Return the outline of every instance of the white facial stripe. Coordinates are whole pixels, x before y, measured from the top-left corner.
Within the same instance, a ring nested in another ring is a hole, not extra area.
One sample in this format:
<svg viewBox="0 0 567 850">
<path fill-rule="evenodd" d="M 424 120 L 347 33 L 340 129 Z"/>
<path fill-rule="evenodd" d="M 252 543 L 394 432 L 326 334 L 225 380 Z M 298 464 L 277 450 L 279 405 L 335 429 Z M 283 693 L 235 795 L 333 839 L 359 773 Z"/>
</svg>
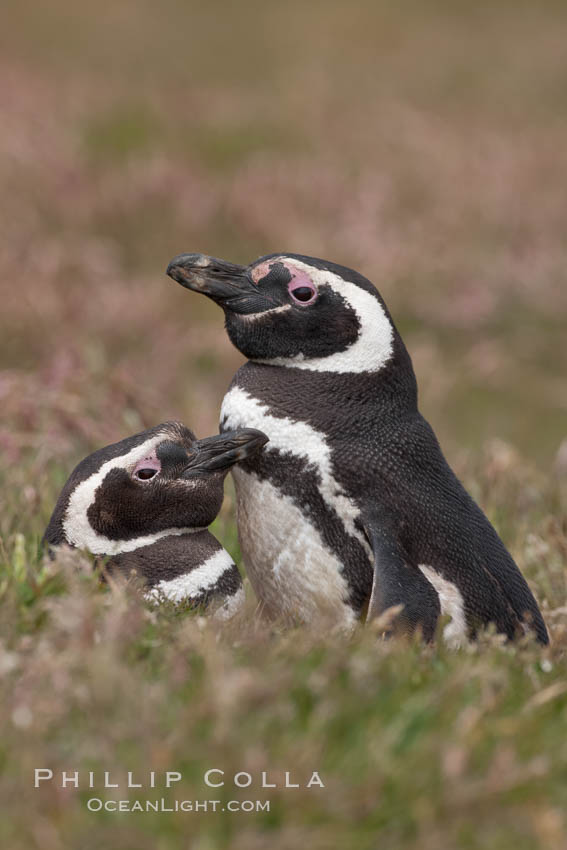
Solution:
<svg viewBox="0 0 567 850">
<path fill-rule="evenodd" d="M 315 268 L 298 260 L 281 257 L 272 259 L 269 263 L 282 262 L 292 271 L 294 267 L 308 275 L 316 286 L 328 285 L 345 299 L 346 303 L 355 311 L 360 325 L 357 339 L 348 349 L 324 357 L 308 358 L 301 354 L 288 358 L 281 357 L 270 359 L 263 359 L 258 362 L 323 372 L 354 373 L 379 371 L 391 358 L 393 350 L 393 328 L 380 303 L 372 294 L 352 283 L 344 280 L 330 271 Z"/>
<path fill-rule="evenodd" d="M 292 304 L 286 304 L 277 307 L 266 310 L 256 313 L 244 314 L 240 314 L 239 317 L 241 320 L 248 321 L 252 321 L 263 318 L 268 315 L 271 315 L 279 313 L 283 313 L 291 310 Z"/>
<path fill-rule="evenodd" d="M 331 451 L 324 434 L 318 431 L 306 423 L 288 418 L 280 418 L 270 415 L 268 407 L 236 385 L 228 392 L 223 401 L 221 411 L 221 421 L 228 430 L 236 430 L 241 427 L 257 428 L 267 434 L 270 441 L 265 450 L 272 448 L 303 458 L 318 472 L 320 479 L 319 490 L 326 504 L 334 510 L 343 522 L 346 532 L 360 542 L 371 558 L 371 550 L 364 536 L 355 526 L 355 521 L 359 515 L 359 509 L 355 504 L 344 492 L 332 473 Z"/>
<path fill-rule="evenodd" d="M 462 595 L 456 585 L 444 578 L 430 566 L 419 564 L 419 568 L 438 594 L 441 608 L 441 613 L 451 616 L 451 621 L 444 627 L 443 634 L 444 639 L 451 648 L 458 648 L 468 641 L 467 628 Z"/>
<path fill-rule="evenodd" d="M 110 556 L 122 554 L 134 551 L 142 547 L 150 545 L 166 537 L 195 533 L 205 530 L 205 528 L 192 528 L 184 527 L 182 528 L 172 528 L 124 541 L 116 541 L 105 538 L 99 534 L 97 536 L 103 547 L 99 550 L 94 550 L 90 545 L 86 546 L 82 543 L 80 548 L 86 548 L 94 554 L 104 554 Z"/>
<path fill-rule="evenodd" d="M 220 549 L 198 567 L 189 572 L 170 580 L 162 580 L 145 595 L 149 598 L 159 599 L 161 595 L 174 602 L 180 602 L 188 598 L 196 596 L 213 587 L 224 573 L 236 568 L 227 550 Z"/>
<path fill-rule="evenodd" d="M 258 597 L 272 616 L 281 614 L 309 622 L 328 616 L 340 626 L 351 626 L 354 622 L 354 612 L 348 604 L 349 587 L 341 571 L 341 564 L 333 553 L 327 548 L 317 530 L 305 517 L 297 505 L 269 482 L 235 466 L 233 473 L 236 485 L 239 532 L 247 574 Z M 260 515 L 264 518 L 261 524 L 257 521 Z"/>
<path fill-rule="evenodd" d="M 96 532 L 88 521 L 87 510 L 94 501 L 96 491 L 110 470 L 116 468 L 131 469 L 141 460 L 148 456 L 167 435 L 164 430 L 123 455 L 103 463 L 99 470 L 77 486 L 71 495 L 63 522 L 63 529 L 66 540 L 70 545 L 87 549 L 94 554 L 116 555 L 133 551 L 143 546 L 150 545 L 163 537 L 188 533 L 200 530 L 192 528 L 179 528 L 169 529 L 125 541 L 111 540 Z"/>
</svg>

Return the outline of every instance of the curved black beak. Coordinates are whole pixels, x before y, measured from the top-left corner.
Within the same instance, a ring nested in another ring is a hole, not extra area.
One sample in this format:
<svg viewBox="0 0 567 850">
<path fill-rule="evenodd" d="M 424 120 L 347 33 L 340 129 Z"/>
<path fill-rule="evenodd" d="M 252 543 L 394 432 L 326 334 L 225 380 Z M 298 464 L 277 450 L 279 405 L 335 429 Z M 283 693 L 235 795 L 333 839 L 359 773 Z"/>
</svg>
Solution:
<svg viewBox="0 0 567 850">
<path fill-rule="evenodd" d="M 183 472 L 182 477 L 187 478 L 194 477 L 216 471 L 228 471 L 230 467 L 255 453 L 269 441 L 267 435 L 257 429 L 245 429 L 227 432 L 216 436 L 197 441 L 191 448 L 191 458 L 190 463 Z"/>
<path fill-rule="evenodd" d="M 208 296 L 222 307 L 237 313 L 249 313 L 266 306 L 265 299 L 259 293 L 248 272 L 247 267 L 234 264 L 199 253 L 185 253 L 172 258 L 166 270 L 166 274 L 184 287 Z"/>
</svg>

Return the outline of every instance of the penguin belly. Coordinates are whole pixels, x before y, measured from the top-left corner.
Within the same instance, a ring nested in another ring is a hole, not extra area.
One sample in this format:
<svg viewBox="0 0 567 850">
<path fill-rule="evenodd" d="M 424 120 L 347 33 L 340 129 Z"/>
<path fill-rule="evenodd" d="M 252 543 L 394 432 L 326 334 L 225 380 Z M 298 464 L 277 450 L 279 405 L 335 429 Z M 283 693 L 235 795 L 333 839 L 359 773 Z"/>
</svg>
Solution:
<svg viewBox="0 0 567 850">
<path fill-rule="evenodd" d="M 342 573 L 342 566 L 336 557 L 325 545 L 317 529 L 304 516 L 301 509 L 268 480 L 259 478 L 256 474 L 239 469 L 233 469 L 236 491 L 239 538 L 247 574 L 254 590 L 268 616 L 282 616 L 293 621 L 310 622 L 323 618 L 345 626 L 353 625 L 356 614 L 349 603 L 349 586 Z"/>
</svg>

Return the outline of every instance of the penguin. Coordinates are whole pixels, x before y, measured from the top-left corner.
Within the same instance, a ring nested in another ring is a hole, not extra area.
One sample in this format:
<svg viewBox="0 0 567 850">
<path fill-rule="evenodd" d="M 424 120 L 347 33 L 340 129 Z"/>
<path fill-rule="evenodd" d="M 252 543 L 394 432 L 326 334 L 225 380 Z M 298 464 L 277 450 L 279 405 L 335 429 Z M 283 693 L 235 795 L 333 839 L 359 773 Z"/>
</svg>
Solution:
<svg viewBox="0 0 567 850">
<path fill-rule="evenodd" d="M 296 254 L 270 254 L 243 266 L 195 253 L 177 255 L 168 265 L 167 274 L 183 286 L 206 295 L 222 307 L 229 339 L 248 360 L 236 373 L 221 406 L 221 431 L 254 426 L 269 435 L 268 448 L 234 468 L 239 536 L 247 575 L 267 614 L 307 622 L 324 613 L 346 628 L 360 619 L 381 617 L 384 634 L 419 632 L 427 642 L 434 638 L 443 615 L 443 635 L 451 646 L 461 646 L 490 624 L 509 639 L 531 632 L 541 644 L 549 643 L 545 623 L 528 585 L 489 520 L 461 484 L 446 461 L 433 430 L 418 410 L 417 386 L 412 361 L 381 295 L 370 281 L 352 269 L 325 260 Z"/>
<path fill-rule="evenodd" d="M 237 611 L 244 599 L 240 574 L 233 560 L 207 528 L 219 512 L 223 498 L 223 481 L 230 467 L 257 452 L 267 441 L 266 435 L 253 429 L 239 430 L 200 440 L 180 422 L 166 422 L 96 451 L 81 461 L 69 477 L 59 497 L 42 541 L 50 549 L 63 545 L 84 549 L 101 558 L 109 558 L 104 567 L 110 576 L 137 576 L 142 580 L 147 598 L 159 601 L 163 599 L 205 608 L 214 602 L 219 617 L 227 618 Z"/>
</svg>

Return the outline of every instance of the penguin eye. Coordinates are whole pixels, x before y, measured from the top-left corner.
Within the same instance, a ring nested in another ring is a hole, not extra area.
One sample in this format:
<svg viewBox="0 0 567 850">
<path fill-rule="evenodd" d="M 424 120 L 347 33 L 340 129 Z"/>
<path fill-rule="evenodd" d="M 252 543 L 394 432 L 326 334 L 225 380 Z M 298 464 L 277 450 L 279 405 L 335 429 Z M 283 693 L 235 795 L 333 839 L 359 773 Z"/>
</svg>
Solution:
<svg viewBox="0 0 567 850">
<path fill-rule="evenodd" d="M 157 470 L 152 468 L 142 468 L 135 471 L 135 476 L 140 480 L 148 480 L 152 478 L 157 474 Z"/>
<path fill-rule="evenodd" d="M 144 458 L 137 463 L 133 471 L 133 477 L 140 481 L 148 481 L 157 475 L 161 469 L 161 462 L 154 453 Z"/>
<path fill-rule="evenodd" d="M 313 302 L 316 298 L 317 292 L 314 286 L 301 284 L 294 287 L 290 284 L 289 292 L 293 300 L 302 304 L 307 304 Z"/>
</svg>

